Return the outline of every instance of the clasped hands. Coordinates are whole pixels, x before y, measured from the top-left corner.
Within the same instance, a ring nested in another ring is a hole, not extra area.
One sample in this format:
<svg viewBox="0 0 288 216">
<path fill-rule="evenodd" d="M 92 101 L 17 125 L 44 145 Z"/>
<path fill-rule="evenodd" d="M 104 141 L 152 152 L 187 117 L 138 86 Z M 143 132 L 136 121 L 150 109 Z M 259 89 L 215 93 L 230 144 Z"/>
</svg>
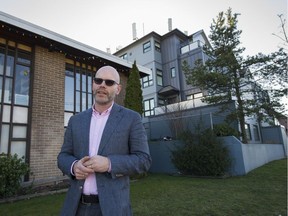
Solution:
<svg viewBox="0 0 288 216">
<path fill-rule="evenodd" d="M 87 156 L 83 157 L 83 158 L 75 163 L 73 167 L 73 171 L 76 178 L 77 179 L 79 180 L 84 179 L 91 173 L 97 172 L 101 173 L 109 171 L 110 163 L 109 158 L 98 155 L 96 155 L 91 157 Z"/>
</svg>

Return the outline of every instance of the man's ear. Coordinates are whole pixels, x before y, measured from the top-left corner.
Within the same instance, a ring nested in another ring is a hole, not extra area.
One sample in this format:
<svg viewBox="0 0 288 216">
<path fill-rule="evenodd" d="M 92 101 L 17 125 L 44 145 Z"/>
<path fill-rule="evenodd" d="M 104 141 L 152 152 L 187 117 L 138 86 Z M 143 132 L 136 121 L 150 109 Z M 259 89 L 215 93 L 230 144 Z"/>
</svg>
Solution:
<svg viewBox="0 0 288 216">
<path fill-rule="evenodd" d="M 117 90 L 116 95 L 120 95 L 119 94 L 121 91 L 122 87 L 119 83 L 117 86 Z"/>
</svg>

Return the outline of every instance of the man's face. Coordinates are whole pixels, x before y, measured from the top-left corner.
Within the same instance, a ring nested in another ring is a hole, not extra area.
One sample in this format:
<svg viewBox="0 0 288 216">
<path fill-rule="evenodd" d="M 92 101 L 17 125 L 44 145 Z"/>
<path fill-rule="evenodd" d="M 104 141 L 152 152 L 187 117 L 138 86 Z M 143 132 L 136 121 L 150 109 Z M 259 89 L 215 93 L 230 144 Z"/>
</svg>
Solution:
<svg viewBox="0 0 288 216">
<path fill-rule="evenodd" d="M 96 75 L 95 78 L 97 78 L 96 83 L 94 80 L 93 85 L 93 93 L 95 101 L 96 104 L 101 105 L 111 105 L 114 100 L 116 96 L 117 95 L 118 95 L 120 91 L 120 87 L 118 83 L 119 82 L 113 73 L 111 73 L 108 71 L 103 72 L 99 71 Z M 104 80 L 111 80 L 116 82 L 113 85 L 109 86 L 109 81 L 102 81 L 101 83 L 101 79 Z"/>
</svg>

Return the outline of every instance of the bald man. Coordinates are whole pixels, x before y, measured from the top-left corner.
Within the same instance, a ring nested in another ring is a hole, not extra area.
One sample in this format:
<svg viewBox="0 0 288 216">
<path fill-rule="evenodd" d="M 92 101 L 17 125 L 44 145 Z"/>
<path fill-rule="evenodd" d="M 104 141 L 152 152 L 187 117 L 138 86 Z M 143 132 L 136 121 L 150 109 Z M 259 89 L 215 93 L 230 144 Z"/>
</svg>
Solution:
<svg viewBox="0 0 288 216">
<path fill-rule="evenodd" d="M 151 159 L 145 130 L 141 121 L 141 117 L 138 113 L 123 107 L 115 103 L 114 99 L 121 92 L 120 77 L 116 69 L 110 66 L 104 66 L 97 71 L 93 83 L 93 88 L 94 104 L 92 108 L 71 117 L 65 132 L 64 141 L 60 152 L 58 156 L 58 167 L 64 174 L 70 177 L 70 187 L 67 193 L 61 213 L 61 215 L 74 216 L 72 215 L 117 216 L 128 216 L 132 215 L 130 200 L 130 187 L 129 176 L 142 173 L 147 172 L 151 164 Z"/>
</svg>

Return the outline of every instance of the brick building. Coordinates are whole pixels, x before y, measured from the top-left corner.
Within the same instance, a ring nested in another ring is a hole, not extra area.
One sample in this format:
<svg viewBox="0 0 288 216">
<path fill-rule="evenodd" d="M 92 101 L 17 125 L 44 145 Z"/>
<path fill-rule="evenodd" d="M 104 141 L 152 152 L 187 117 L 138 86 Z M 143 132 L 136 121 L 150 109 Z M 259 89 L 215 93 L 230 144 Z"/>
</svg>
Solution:
<svg viewBox="0 0 288 216">
<path fill-rule="evenodd" d="M 31 171 L 30 176 L 26 177 L 26 181 L 42 182 L 53 181 L 61 178 L 62 174 L 58 169 L 56 163 L 58 154 L 63 141 L 64 130 L 71 116 L 92 106 L 93 101 L 92 90 L 92 78 L 98 68 L 104 65 L 114 66 L 120 73 L 123 90 L 116 100 L 119 104 L 123 104 L 125 93 L 125 85 L 132 65 L 126 61 L 53 32 L 2 12 L 0 12 L 0 153 L 9 153 L 24 156 L 30 167 Z M 138 66 L 141 77 L 145 76 L 150 70 L 144 67 Z"/>
</svg>

